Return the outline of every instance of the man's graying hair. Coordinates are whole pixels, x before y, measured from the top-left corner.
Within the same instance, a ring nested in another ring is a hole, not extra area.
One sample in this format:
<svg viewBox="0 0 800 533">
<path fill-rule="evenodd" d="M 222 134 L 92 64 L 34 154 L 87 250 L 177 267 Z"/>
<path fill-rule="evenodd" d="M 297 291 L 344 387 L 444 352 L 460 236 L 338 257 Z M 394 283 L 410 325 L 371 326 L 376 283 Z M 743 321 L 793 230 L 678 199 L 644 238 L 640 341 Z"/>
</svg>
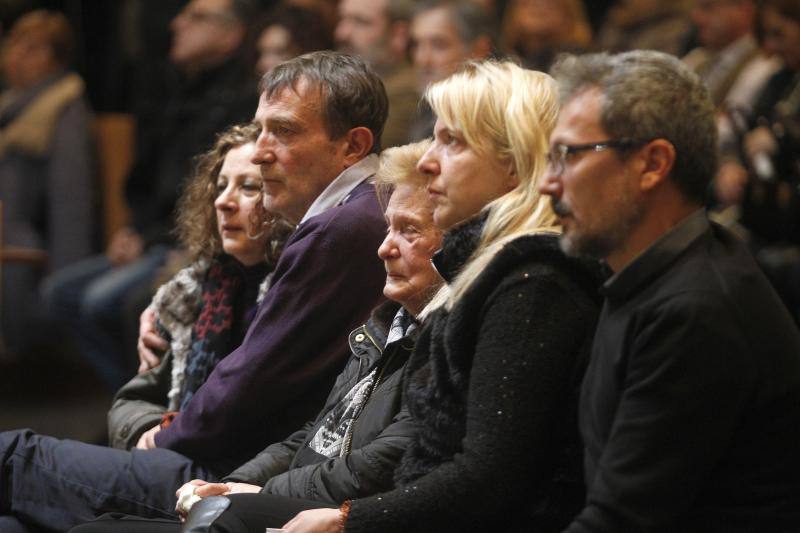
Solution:
<svg viewBox="0 0 800 533">
<path fill-rule="evenodd" d="M 604 97 L 601 106 L 601 125 L 612 139 L 628 139 L 643 144 L 658 138 L 668 140 L 676 149 L 676 159 L 670 177 L 687 199 L 702 203 L 717 167 L 717 132 L 714 116 L 714 105 L 702 81 L 688 68 L 675 57 L 655 51 L 633 51 L 613 55 L 606 53 L 561 56 L 550 71 L 559 84 L 562 104 L 586 90 L 599 89 Z"/>
<path fill-rule="evenodd" d="M 388 101 L 383 83 L 371 67 L 362 59 L 338 52 L 328 51 L 317 51 L 293 58 L 275 67 L 262 78 L 260 87 L 268 100 L 287 88 L 295 90 L 302 79 L 319 88 L 322 118 L 330 139 L 338 139 L 353 127 L 364 127 L 370 129 L 374 137 L 372 153 L 380 153 L 380 140 L 388 112 Z"/>
</svg>

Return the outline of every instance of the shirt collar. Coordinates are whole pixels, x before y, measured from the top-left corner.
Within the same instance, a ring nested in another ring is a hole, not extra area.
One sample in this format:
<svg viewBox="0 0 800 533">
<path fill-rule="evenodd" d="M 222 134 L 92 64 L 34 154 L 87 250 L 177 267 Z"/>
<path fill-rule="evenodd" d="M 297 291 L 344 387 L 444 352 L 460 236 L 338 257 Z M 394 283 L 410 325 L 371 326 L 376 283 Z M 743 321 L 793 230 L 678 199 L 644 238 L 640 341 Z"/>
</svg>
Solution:
<svg viewBox="0 0 800 533">
<path fill-rule="evenodd" d="M 672 262 L 698 238 L 709 230 L 710 225 L 705 213 L 704 209 L 698 209 L 675 226 L 651 245 L 630 263 L 610 278 L 603 286 L 602 292 L 610 299 L 624 299 L 628 297 L 648 280 L 664 271 Z"/>
<path fill-rule="evenodd" d="M 371 154 L 355 164 L 347 168 L 332 181 L 314 201 L 305 214 L 300 222 L 301 225 L 307 220 L 326 211 L 331 208 L 344 202 L 355 187 L 374 176 L 378 166 L 378 154 Z"/>
</svg>

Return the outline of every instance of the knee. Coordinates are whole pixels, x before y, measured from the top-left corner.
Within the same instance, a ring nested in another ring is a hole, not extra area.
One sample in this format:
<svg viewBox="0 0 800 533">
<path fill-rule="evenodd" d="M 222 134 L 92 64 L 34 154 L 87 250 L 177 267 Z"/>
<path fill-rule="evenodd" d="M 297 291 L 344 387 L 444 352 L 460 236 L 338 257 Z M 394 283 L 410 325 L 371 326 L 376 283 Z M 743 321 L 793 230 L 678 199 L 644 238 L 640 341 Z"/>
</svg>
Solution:
<svg viewBox="0 0 800 533">
<path fill-rule="evenodd" d="M 41 299 L 46 309 L 51 315 L 58 314 L 58 310 L 71 306 L 77 309 L 78 303 L 75 297 L 70 295 L 76 295 L 75 291 L 70 290 L 69 285 L 65 280 L 56 273 L 47 277 L 41 282 L 39 290 Z"/>
<path fill-rule="evenodd" d="M 90 286 L 85 292 L 80 303 L 80 314 L 83 319 L 89 321 L 96 323 L 101 323 L 109 319 L 109 316 L 114 314 L 117 304 L 114 293 L 104 290 L 102 287 Z"/>
</svg>

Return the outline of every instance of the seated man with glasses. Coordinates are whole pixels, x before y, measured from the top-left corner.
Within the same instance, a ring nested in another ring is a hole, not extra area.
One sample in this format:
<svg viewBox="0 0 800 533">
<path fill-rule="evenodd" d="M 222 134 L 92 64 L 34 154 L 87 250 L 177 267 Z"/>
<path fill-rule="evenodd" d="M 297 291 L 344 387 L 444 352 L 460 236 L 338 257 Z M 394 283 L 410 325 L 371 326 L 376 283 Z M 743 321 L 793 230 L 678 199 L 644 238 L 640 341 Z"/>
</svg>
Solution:
<svg viewBox="0 0 800 533">
<path fill-rule="evenodd" d="M 550 195 L 563 226 L 562 249 L 569 254 L 587 254 L 605 260 L 615 274 L 604 285 L 605 300 L 581 394 L 579 423 L 584 445 L 584 478 L 588 489 L 585 508 L 565 531 L 569 533 L 638 531 L 707 532 L 797 531 L 800 521 L 800 335 L 790 316 L 741 241 L 707 219 L 702 205 L 716 167 L 716 132 L 713 102 L 699 78 L 674 57 L 646 50 L 615 55 L 601 54 L 563 57 L 553 70 L 561 86 L 562 109 L 551 139 L 550 165 L 541 191 Z"/>
</svg>

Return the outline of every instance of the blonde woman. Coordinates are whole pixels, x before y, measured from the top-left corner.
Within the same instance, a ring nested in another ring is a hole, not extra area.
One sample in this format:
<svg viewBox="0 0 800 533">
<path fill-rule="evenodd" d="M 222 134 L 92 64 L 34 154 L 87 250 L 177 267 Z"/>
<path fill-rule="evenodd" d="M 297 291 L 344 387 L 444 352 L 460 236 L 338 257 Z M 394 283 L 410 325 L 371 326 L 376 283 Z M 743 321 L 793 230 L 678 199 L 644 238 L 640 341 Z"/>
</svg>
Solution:
<svg viewBox="0 0 800 533">
<path fill-rule="evenodd" d="M 421 428 L 395 471 L 396 490 L 344 503 L 339 509 L 305 510 L 284 526 L 288 532 L 533 531 L 560 531 L 582 505 L 581 448 L 576 428 L 577 391 L 587 358 L 598 309 L 598 267 L 567 258 L 558 248 L 559 227 L 549 201 L 539 194 L 536 187 L 546 165 L 548 138 L 558 111 L 556 88 L 551 77 L 507 63 L 469 63 L 463 71 L 429 87 L 425 97 L 437 116 L 434 143 L 420 161 L 419 168 L 429 176 L 428 190 L 435 203 L 434 222 L 446 232 L 441 251 L 433 259 L 448 284 L 425 309 L 424 327 L 406 369 L 405 399 L 411 416 Z"/>
</svg>

